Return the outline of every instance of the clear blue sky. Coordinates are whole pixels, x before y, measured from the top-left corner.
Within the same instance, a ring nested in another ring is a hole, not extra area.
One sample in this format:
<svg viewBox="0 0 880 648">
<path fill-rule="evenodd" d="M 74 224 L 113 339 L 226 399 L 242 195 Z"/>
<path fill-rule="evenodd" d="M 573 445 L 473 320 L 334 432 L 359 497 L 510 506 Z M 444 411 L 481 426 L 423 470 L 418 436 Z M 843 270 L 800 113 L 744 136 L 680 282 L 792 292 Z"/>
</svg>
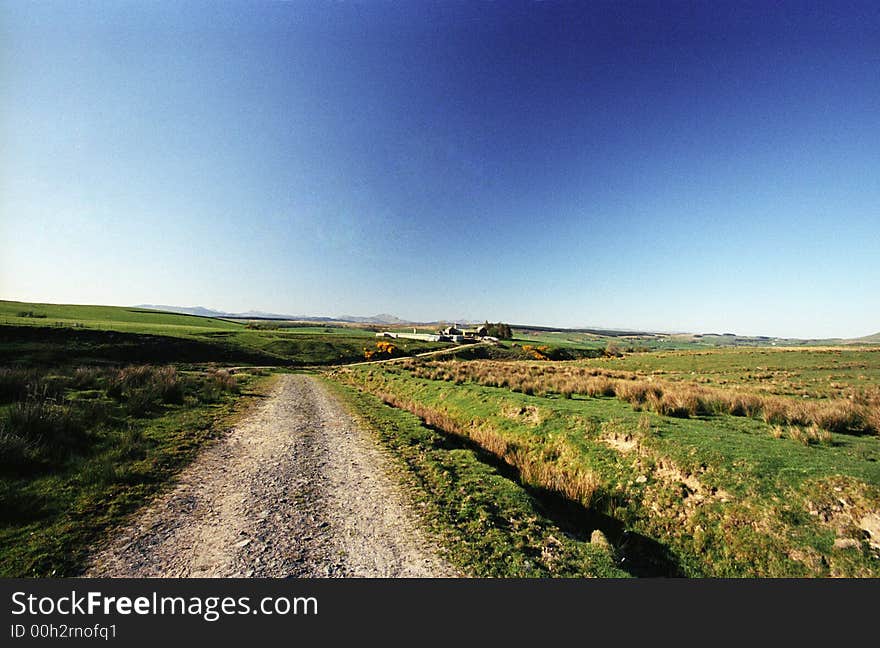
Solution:
<svg viewBox="0 0 880 648">
<path fill-rule="evenodd" d="M 811 337 L 868 335 L 880 328 L 880 3 L 663 2 L 328 2 L 252 3 L 2 2 L 0 14 L 0 298 L 73 303 L 202 305 L 213 308 L 323 315 L 391 313 L 417 320 L 460 317 L 567 326 L 592 325 Z"/>
</svg>

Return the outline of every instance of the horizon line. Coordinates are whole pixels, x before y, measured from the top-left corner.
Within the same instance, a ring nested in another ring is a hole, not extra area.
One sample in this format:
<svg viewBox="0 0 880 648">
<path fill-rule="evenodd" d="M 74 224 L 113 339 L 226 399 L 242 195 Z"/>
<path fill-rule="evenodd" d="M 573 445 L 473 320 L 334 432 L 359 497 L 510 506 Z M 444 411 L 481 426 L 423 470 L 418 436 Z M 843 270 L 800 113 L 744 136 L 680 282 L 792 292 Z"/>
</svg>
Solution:
<svg viewBox="0 0 880 648">
<path fill-rule="evenodd" d="M 126 304 L 31 301 L 19 299 L 0 298 L 1 301 L 53 306 L 92 306 L 118 308 L 143 308 L 159 312 L 194 317 L 240 319 L 256 319 L 272 321 L 306 321 L 324 319 L 349 323 L 368 323 L 344 318 L 347 317 L 367 319 L 385 315 L 396 318 L 399 322 L 373 322 L 373 324 L 418 325 L 441 323 L 455 323 L 492 322 L 489 318 L 470 318 L 419 320 L 403 318 L 387 311 L 368 316 L 356 315 L 293 315 L 263 311 L 255 309 L 235 312 L 216 309 L 204 306 L 179 306 L 168 304 Z M 833 340 L 856 340 L 877 335 L 880 331 L 852 337 L 805 337 L 772 335 L 749 333 L 722 332 L 679 329 L 654 329 L 648 328 L 594 325 L 572 326 L 559 326 L 538 323 L 526 324 L 496 320 L 507 324 L 513 328 L 528 329 L 544 329 L 554 331 L 587 332 L 610 331 L 635 335 L 651 334 L 660 335 L 706 335 L 787 340 L 814 341 Z M 217 313 L 219 315 L 202 315 L 191 313 L 180 313 L 162 308 L 195 309 L 199 308 Z M 262 313 L 268 316 L 254 316 L 248 317 L 246 313 Z"/>
</svg>

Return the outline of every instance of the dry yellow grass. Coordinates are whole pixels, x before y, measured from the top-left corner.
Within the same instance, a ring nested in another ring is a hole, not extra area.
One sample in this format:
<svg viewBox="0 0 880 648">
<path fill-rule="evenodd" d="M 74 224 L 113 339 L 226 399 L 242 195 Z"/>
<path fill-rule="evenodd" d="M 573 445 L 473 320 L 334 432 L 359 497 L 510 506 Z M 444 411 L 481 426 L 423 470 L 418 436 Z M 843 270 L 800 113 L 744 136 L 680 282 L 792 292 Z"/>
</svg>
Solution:
<svg viewBox="0 0 880 648">
<path fill-rule="evenodd" d="M 413 413 L 429 425 L 470 440 L 518 470 L 522 479 L 526 483 L 558 492 L 588 507 L 601 490 L 603 484 L 592 471 L 578 464 L 576 453 L 562 438 L 549 439 L 538 447 L 525 447 L 505 438 L 489 424 L 477 424 L 463 425 L 453 418 L 438 410 L 387 392 L 374 393 L 386 403 Z"/>
<path fill-rule="evenodd" d="M 607 370 L 560 363 L 540 363 L 481 361 L 462 362 L 436 361 L 424 363 L 411 362 L 402 365 L 417 377 L 462 383 L 469 382 L 509 389 L 531 395 L 559 394 L 568 397 L 578 394 L 594 397 L 612 396 L 633 404 L 637 408 L 646 408 L 667 416 L 688 417 L 723 413 L 738 416 L 760 417 L 769 424 L 807 427 L 814 426 L 828 432 L 851 433 L 880 433 L 880 389 L 865 390 L 844 398 L 814 399 L 808 400 L 708 386 L 692 382 L 659 380 L 653 376 L 645 377 L 632 372 Z"/>
</svg>

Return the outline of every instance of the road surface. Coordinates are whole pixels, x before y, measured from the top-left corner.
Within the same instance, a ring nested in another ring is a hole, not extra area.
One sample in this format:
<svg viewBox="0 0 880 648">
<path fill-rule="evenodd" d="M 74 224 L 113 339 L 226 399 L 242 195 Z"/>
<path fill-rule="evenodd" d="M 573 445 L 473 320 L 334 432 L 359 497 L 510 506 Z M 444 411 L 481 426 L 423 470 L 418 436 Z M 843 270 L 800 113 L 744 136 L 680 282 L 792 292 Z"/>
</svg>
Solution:
<svg viewBox="0 0 880 648">
<path fill-rule="evenodd" d="M 428 577 L 457 576 L 455 570 L 439 556 L 438 548 L 424 537 L 404 491 L 388 472 L 388 460 L 368 433 L 361 431 L 337 400 L 313 377 L 302 375 L 280 375 L 272 393 L 255 412 L 220 441 L 206 448 L 181 474 L 176 485 L 137 514 L 131 524 L 114 535 L 105 546 L 94 553 L 84 575 L 120 577 Z"/>
</svg>

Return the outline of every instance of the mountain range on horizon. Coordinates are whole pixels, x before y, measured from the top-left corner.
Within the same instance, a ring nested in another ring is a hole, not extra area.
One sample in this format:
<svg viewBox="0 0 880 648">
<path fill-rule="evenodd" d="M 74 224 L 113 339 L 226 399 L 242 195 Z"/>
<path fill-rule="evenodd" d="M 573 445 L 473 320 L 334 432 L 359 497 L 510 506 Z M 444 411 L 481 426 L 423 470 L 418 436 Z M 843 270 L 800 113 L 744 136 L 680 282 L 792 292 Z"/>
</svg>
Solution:
<svg viewBox="0 0 880 648">
<path fill-rule="evenodd" d="M 242 319 L 266 319 L 299 321 L 321 323 L 328 322 L 393 325 L 436 325 L 453 323 L 463 325 L 480 324 L 484 321 L 464 318 L 453 318 L 430 321 L 419 321 L 403 319 L 390 313 L 382 313 L 371 316 L 340 315 L 336 317 L 280 314 L 254 310 L 236 313 L 216 310 L 200 306 L 187 307 L 149 304 L 142 304 L 133 307 L 180 314 L 219 318 Z M 522 328 L 577 331 L 604 334 L 636 334 L 687 335 L 696 333 L 681 331 L 638 331 L 628 328 L 586 326 L 567 329 L 523 324 L 513 324 Z M 853 338 L 809 338 L 810 341 L 844 341 L 848 343 L 880 343 L 880 331 L 874 334 Z M 797 340 L 801 338 L 771 336 L 739 335 L 732 333 L 710 333 L 704 332 L 696 335 L 705 336 L 734 337 L 746 339 L 785 340 Z"/>
<path fill-rule="evenodd" d="M 280 314 L 253 310 L 237 313 L 215 310 L 200 306 L 187 307 L 149 304 L 141 304 L 134 307 L 152 310 L 207 317 L 243 319 L 273 319 L 318 322 L 335 322 L 398 325 L 405 324 L 433 324 L 450 322 L 464 324 L 478 324 L 482 321 L 463 319 L 438 320 L 434 322 L 417 322 L 400 318 L 392 314 L 382 313 L 371 316 L 363 316 L 343 315 L 336 317 Z"/>
</svg>

